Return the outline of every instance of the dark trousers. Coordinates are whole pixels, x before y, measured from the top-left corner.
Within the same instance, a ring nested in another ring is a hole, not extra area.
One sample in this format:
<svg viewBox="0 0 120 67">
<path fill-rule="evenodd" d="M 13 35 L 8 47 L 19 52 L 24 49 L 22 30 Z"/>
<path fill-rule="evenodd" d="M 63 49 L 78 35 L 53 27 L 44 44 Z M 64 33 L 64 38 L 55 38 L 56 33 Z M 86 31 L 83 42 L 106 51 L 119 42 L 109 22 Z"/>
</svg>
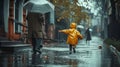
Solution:
<svg viewBox="0 0 120 67">
<path fill-rule="evenodd" d="M 76 53 L 75 47 L 70 44 L 69 47 L 70 55 L 72 52 Z"/>
<path fill-rule="evenodd" d="M 33 50 L 34 53 L 38 52 L 41 53 L 40 50 L 42 47 L 42 38 L 32 38 L 32 42 Z"/>
</svg>

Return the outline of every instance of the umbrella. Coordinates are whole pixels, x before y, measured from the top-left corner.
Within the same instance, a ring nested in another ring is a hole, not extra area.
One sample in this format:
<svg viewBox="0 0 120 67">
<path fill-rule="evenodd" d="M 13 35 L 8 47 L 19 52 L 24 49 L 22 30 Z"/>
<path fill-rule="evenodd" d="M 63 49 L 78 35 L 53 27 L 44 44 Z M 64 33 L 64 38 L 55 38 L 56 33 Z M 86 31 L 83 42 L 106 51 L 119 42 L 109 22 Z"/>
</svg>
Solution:
<svg viewBox="0 0 120 67">
<path fill-rule="evenodd" d="M 46 0 L 31 0 L 29 1 L 24 4 L 24 8 L 29 12 L 39 13 L 44 14 L 50 12 L 51 13 L 50 16 L 50 22 L 53 23 L 54 23 L 54 5 L 48 1 Z"/>
<path fill-rule="evenodd" d="M 77 25 L 77 28 L 84 29 L 84 26 L 80 25 Z"/>
<path fill-rule="evenodd" d="M 89 31 L 93 31 L 90 27 Z"/>
<path fill-rule="evenodd" d="M 54 5 L 49 2 L 46 0 L 31 0 L 29 1 L 24 4 L 24 8 L 30 12 L 36 12 L 44 14 L 45 13 L 49 12 L 54 11 Z"/>
</svg>

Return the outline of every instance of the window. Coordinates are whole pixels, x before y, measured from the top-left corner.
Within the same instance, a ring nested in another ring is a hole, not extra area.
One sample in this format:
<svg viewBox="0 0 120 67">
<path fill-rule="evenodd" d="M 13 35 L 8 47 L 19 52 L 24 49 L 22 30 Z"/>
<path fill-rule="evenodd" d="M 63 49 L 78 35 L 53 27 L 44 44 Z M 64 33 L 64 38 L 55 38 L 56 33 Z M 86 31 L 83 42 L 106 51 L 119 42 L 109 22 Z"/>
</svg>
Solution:
<svg viewBox="0 0 120 67">
<path fill-rule="evenodd" d="M 20 21 L 22 21 L 21 17 L 24 16 L 22 14 L 22 10 L 21 6 L 22 2 L 21 0 L 16 0 L 15 5 L 15 33 L 21 33 L 21 28 L 22 30 L 21 26 L 22 22 Z"/>
</svg>

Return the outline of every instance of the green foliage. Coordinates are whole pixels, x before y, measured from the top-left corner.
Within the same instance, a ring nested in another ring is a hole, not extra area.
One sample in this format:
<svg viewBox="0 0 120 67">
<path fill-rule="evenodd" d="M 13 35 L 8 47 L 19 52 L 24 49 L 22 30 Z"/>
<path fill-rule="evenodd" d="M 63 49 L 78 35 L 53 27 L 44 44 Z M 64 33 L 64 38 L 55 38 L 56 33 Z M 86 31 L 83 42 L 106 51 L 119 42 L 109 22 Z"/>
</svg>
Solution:
<svg viewBox="0 0 120 67">
<path fill-rule="evenodd" d="M 119 52 L 120 50 L 120 40 L 117 40 L 113 38 L 113 39 L 108 38 L 104 40 L 104 43 L 108 44 L 106 45 L 111 45 L 115 47 Z"/>
<path fill-rule="evenodd" d="M 88 21 L 89 17 L 87 13 L 86 12 L 82 12 L 82 7 L 80 6 L 78 6 L 78 2 L 79 4 L 78 0 L 68 1 L 70 0 L 51 0 L 51 1 L 55 6 L 55 12 L 57 17 L 60 17 L 56 20 L 59 21 L 62 19 L 67 19 L 65 20 L 72 19 L 72 21 L 76 21 L 74 22 L 79 23 L 81 20 Z"/>
</svg>

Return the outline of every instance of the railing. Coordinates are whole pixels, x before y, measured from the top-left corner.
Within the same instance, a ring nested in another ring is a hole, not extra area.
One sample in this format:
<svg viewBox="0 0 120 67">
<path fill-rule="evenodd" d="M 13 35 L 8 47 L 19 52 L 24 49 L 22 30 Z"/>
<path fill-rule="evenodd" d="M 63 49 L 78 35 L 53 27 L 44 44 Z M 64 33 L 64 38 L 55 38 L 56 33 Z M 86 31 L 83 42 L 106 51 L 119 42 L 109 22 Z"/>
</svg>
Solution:
<svg viewBox="0 0 120 67">
<path fill-rule="evenodd" d="M 21 35 L 19 39 L 20 40 L 24 42 L 25 43 L 27 43 L 28 39 L 27 35 L 28 33 L 26 29 L 24 32 L 23 29 L 21 34 L 20 32 Z M 16 20 L 14 20 L 14 23 L 21 26 L 22 27 L 26 27 L 24 28 L 28 29 L 28 26 L 27 26 Z"/>
<path fill-rule="evenodd" d="M 20 22 L 16 20 L 14 20 L 14 23 L 24 27 L 28 28 L 28 26 L 26 26 Z"/>
</svg>

